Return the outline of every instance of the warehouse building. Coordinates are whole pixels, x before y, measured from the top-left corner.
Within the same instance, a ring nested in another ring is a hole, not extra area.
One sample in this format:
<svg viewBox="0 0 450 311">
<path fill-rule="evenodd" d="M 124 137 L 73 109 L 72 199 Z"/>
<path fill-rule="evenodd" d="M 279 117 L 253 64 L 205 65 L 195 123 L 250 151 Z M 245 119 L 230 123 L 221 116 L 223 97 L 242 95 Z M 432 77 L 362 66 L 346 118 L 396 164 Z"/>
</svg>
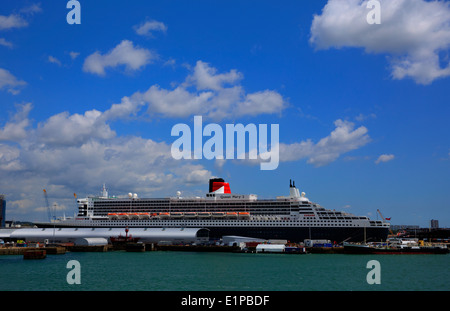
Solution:
<svg viewBox="0 0 450 311">
<path fill-rule="evenodd" d="M 209 241 L 209 230 L 202 228 L 129 228 L 127 233 L 124 228 L 20 228 L 18 229 L 0 229 L 0 239 L 11 241 L 24 240 L 28 242 L 51 243 L 73 243 L 78 239 L 103 238 L 108 240 L 112 237 L 124 236 L 128 235 L 139 239 L 139 241 L 145 243 L 158 243 L 162 241 L 176 243 L 200 243 Z"/>
</svg>

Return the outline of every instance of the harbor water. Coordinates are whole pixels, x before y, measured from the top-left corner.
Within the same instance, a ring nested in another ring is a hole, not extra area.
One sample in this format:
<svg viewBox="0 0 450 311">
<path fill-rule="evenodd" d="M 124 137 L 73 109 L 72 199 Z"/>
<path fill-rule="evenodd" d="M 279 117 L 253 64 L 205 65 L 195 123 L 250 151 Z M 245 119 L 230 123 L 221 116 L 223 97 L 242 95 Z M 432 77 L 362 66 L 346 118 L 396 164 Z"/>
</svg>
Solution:
<svg viewBox="0 0 450 311">
<path fill-rule="evenodd" d="M 305 254 L 301 255 L 287 254 L 220 253 L 160 251 L 138 252 L 112 251 L 108 252 L 69 252 L 58 255 L 49 255 L 43 260 L 24 260 L 22 256 L 16 255 L 0 256 L 0 291 L 196 291 L 446 291 L 450 290 L 450 254 L 442 255 L 357 255 L 335 254 Z M 67 277 L 72 270 L 66 264 L 73 259 L 79 263 L 79 284 L 69 284 Z M 379 284 L 369 284 L 367 279 L 372 270 L 367 264 L 372 260 L 379 262 Z"/>
</svg>

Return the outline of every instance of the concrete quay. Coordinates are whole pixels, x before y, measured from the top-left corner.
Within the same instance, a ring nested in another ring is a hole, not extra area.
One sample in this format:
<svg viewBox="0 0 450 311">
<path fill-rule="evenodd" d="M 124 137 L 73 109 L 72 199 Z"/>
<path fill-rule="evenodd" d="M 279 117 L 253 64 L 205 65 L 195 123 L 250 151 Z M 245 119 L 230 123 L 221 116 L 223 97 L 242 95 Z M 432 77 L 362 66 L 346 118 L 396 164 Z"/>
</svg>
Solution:
<svg viewBox="0 0 450 311">
<path fill-rule="evenodd" d="M 5 248 L 0 248 L 0 255 L 22 255 L 27 251 L 32 251 L 45 250 L 47 255 L 48 254 L 65 254 L 66 252 L 66 248 L 64 247 L 3 247 Z"/>
</svg>

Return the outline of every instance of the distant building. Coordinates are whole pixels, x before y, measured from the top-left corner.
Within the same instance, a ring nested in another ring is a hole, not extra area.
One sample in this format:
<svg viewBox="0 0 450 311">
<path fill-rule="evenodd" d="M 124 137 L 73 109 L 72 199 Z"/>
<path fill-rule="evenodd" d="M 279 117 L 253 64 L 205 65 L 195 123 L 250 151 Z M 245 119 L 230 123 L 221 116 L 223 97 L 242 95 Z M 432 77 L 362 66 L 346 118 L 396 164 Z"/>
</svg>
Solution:
<svg viewBox="0 0 450 311">
<path fill-rule="evenodd" d="M 439 228 L 439 221 L 437 220 L 432 219 L 430 223 L 430 227 L 433 229 L 435 229 Z"/>
<path fill-rule="evenodd" d="M 4 228 L 5 226 L 5 218 L 6 204 L 5 195 L 0 194 L 0 228 Z"/>
<path fill-rule="evenodd" d="M 394 230 L 398 230 L 413 229 L 417 229 L 421 228 L 417 225 L 391 225 L 391 229 Z"/>
</svg>

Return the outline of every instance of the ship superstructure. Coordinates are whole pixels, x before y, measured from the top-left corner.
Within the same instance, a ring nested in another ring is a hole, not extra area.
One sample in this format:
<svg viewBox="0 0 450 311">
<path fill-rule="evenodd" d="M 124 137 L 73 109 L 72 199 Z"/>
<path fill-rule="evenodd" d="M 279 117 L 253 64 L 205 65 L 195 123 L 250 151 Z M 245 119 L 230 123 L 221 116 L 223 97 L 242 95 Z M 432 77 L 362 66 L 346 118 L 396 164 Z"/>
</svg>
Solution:
<svg viewBox="0 0 450 311">
<path fill-rule="evenodd" d="M 187 228 L 192 227 L 209 229 L 211 238 L 218 239 L 226 235 L 236 235 L 256 238 L 275 239 L 286 239 L 292 242 L 299 242 L 305 239 L 327 239 L 334 242 L 371 240 L 373 241 L 386 240 L 390 224 L 380 220 L 371 220 L 365 216 L 358 216 L 348 213 L 326 209 L 316 203 L 311 202 L 306 196 L 304 192 L 300 193 L 294 182 L 290 182 L 289 195 L 276 197 L 275 199 L 259 199 L 253 194 L 244 195 L 232 193 L 229 184 L 221 178 L 210 179 L 209 190 L 205 197 L 183 198 L 179 191 L 175 197 L 161 198 L 141 198 L 136 194 L 129 193 L 126 198 L 110 197 L 104 185 L 102 195 L 78 199 L 78 215 L 72 219 L 67 218 L 39 226 L 74 227 L 132 227 Z"/>
</svg>

